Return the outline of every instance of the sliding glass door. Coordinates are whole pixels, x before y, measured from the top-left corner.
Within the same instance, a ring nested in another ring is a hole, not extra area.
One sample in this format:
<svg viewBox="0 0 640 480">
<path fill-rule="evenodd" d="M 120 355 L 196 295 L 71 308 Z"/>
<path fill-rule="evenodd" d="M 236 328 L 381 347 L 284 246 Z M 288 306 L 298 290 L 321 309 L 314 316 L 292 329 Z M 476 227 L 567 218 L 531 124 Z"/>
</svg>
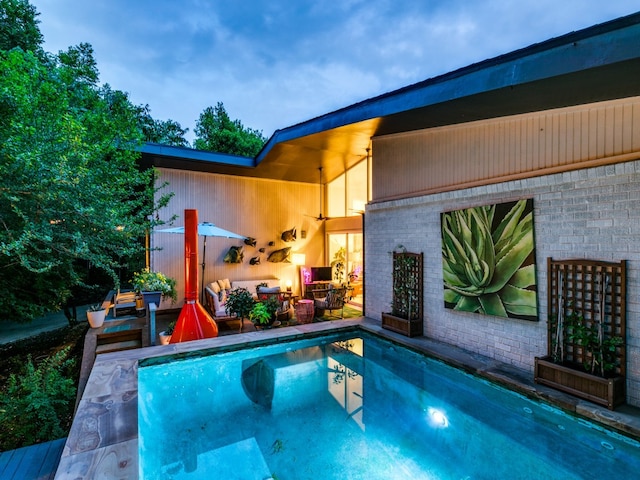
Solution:
<svg viewBox="0 0 640 480">
<path fill-rule="evenodd" d="M 333 281 L 341 283 L 349 283 L 353 288 L 353 297 L 350 303 L 357 305 L 362 306 L 363 302 L 364 269 L 363 266 L 363 237 L 362 233 L 331 233 L 327 235 L 328 239 L 328 257 L 330 265 L 333 267 Z"/>
</svg>

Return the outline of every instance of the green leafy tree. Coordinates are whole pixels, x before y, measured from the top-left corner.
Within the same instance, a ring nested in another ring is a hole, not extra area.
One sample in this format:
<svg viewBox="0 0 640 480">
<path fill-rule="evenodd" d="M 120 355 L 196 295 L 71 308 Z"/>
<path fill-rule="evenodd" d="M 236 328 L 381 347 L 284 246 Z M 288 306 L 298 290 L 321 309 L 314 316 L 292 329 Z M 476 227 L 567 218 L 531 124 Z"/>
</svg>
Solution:
<svg viewBox="0 0 640 480">
<path fill-rule="evenodd" d="M 164 206 L 170 198 L 154 190 L 154 170 L 141 171 L 138 166 L 138 149 L 143 139 L 138 117 L 139 109 L 132 105 L 125 93 L 97 84 L 98 72 L 90 44 L 80 44 L 56 55 L 38 55 L 20 48 L 0 51 L 0 309 L 5 319 L 28 320 L 49 311 L 59 309 L 77 286 L 87 285 L 87 270 L 100 270 L 110 277 L 112 286 L 118 283 L 118 270 L 125 259 L 143 257 L 144 245 L 142 241 L 157 208 Z M 0 0 L 4 12 L 11 1 Z"/>
<path fill-rule="evenodd" d="M 35 18 L 39 15 L 34 6 L 30 5 L 27 0 L 0 0 L 0 50 L 9 50 L 18 47 L 25 51 L 30 51 L 35 52 L 41 49 L 43 38 L 38 26 L 39 21 Z"/>
<path fill-rule="evenodd" d="M 140 122 L 145 141 L 167 145 L 183 147 L 190 147 L 189 142 L 184 138 L 189 129 L 183 129 L 179 122 L 170 119 L 165 121 L 154 119 L 151 115 L 149 106 L 140 107 Z"/>
<path fill-rule="evenodd" d="M 250 157 L 256 156 L 262 148 L 266 140 L 261 131 L 254 130 L 243 126 L 239 120 L 231 120 L 224 107 L 223 102 L 218 102 L 215 107 L 208 107 L 200 114 L 195 130 L 196 138 L 194 142 L 194 148 L 201 150 L 206 150 Z"/>
</svg>

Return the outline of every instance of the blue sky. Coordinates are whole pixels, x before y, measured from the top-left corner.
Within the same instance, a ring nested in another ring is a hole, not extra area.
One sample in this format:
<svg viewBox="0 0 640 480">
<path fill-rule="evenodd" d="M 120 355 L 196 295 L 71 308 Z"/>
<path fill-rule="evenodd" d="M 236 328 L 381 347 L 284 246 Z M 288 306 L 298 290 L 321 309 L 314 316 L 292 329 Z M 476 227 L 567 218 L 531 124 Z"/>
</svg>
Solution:
<svg viewBox="0 0 640 480">
<path fill-rule="evenodd" d="M 47 51 L 56 52 L 85 41 L 93 45 L 102 82 L 129 93 L 134 104 L 149 104 L 154 119 L 172 119 L 189 129 L 188 138 L 191 142 L 196 121 L 203 109 L 222 101 L 231 117 L 269 137 L 273 132 L 351 104 L 501 54 L 637 11 L 640 7 L 635 0 L 255 0 L 31 0 L 38 11 Z"/>
</svg>

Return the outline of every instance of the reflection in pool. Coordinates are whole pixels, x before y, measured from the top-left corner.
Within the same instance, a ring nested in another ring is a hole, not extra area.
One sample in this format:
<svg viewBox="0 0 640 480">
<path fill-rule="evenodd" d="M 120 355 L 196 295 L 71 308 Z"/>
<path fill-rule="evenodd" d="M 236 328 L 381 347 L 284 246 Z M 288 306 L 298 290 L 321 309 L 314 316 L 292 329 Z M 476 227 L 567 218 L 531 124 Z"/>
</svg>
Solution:
<svg viewBox="0 0 640 480">
<path fill-rule="evenodd" d="M 328 479 L 577 479 L 600 478 L 604 471 L 609 478 L 634 478 L 640 470 L 640 443 L 576 418 L 374 336 L 354 333 L 328 336 L 199 357 L 139 367 L 139 429 L 140 477 L 146 479 Z"/>
</svg>

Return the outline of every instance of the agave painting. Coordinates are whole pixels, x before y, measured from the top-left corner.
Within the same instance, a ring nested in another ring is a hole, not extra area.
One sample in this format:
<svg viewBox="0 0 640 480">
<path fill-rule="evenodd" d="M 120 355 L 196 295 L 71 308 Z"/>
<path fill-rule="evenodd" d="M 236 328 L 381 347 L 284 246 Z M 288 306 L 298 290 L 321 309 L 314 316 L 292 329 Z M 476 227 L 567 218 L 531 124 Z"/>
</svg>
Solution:
<svg viewBox="0 0 640 480">
<path fill-rule="evenodd" d="M 504 317 L 512 317 L 537 321 L 537 295 L 535 263 L 533 216 L 533 201 L 529 199 L 501 204 L 469 208 L 441 214 L 444 293 L 445 307 L 457 310 Z"/>
</svg>

